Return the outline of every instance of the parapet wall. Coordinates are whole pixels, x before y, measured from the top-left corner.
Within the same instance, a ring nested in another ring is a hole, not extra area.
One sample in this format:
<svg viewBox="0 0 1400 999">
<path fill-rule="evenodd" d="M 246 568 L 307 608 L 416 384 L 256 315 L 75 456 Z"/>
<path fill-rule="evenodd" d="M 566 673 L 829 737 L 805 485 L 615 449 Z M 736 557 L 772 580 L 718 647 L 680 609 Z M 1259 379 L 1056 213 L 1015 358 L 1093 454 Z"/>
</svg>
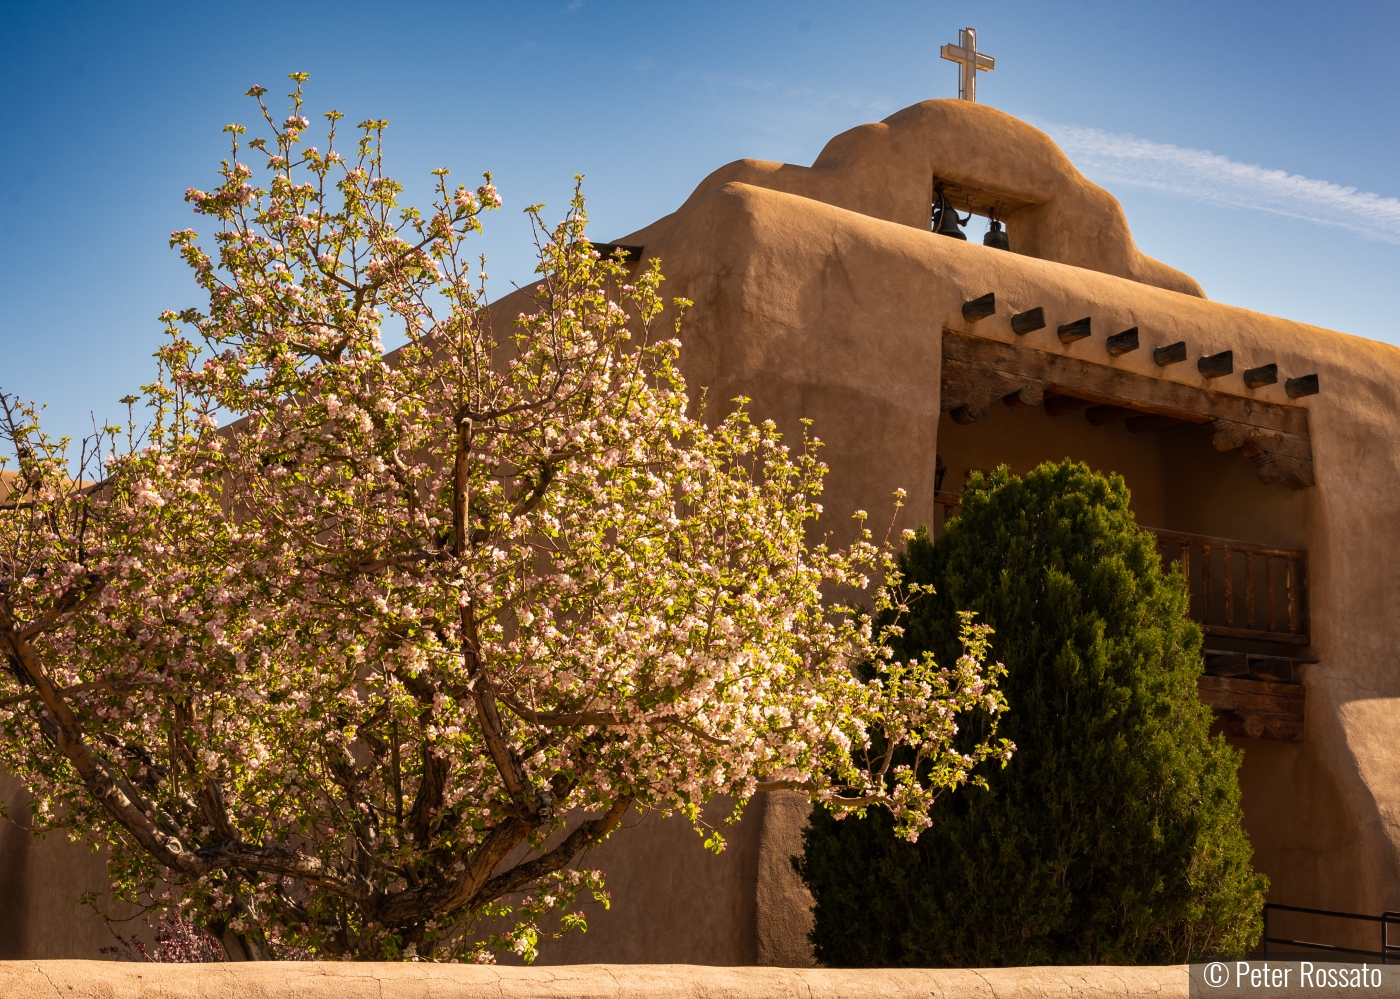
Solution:
<svg viewBox="0 0 1400 999">
<path fill-rule="evenodd" d="M 55 995 L 81 999 L 341 999 L 567 999 L 833 999 L 1048 999 L 1053 996 L 1092 999 L 1185 999 L 1189 990 L 1187 967 L 1062 967 L 973 970 L 851 970 L 701 967 L 690 965 L 587 965 L 521 968 L 435 964 L 307 963 L 267 963 L 172 965 L 82 961 L 23 962 L 0 962 L 0 995 L 12 999 L 51 999 Z"/>
</svg>

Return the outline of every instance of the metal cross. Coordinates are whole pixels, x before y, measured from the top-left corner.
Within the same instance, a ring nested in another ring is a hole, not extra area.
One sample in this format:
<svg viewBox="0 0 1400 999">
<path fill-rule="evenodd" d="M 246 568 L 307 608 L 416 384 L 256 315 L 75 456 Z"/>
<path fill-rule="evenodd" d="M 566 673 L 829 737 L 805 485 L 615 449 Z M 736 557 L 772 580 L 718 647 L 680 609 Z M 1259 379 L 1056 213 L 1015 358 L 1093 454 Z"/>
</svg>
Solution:
<svg viewBox="0 0 1400 999">
<path fill-rule="evenodd" d="M 958 98 L 976 103 L 976 72 L 981 71 L 992 71 L 995 67 L 994 58 L 977 52 L 976 30 L 969 27 L 961 30 L 959 45 L 944 44 L 941 49 L 941 58 L 960 63 L 960 73 Z"/>
</svg>

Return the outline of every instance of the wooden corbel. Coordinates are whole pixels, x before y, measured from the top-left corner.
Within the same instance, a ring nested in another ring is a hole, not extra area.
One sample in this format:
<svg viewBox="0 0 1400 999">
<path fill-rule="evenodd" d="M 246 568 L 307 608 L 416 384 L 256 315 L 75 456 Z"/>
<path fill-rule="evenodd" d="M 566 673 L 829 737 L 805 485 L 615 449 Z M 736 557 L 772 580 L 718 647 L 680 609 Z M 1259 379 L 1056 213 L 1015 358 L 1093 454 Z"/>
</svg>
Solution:
<svg viewBox="0 0 1400 999">
<path fill-rule="evenodd" d="M 943 363 L 941 410 L 948 413 L 955 422 L 966 425 L 986 417 L 992 405 L 1003 400 L 1010 406 L 1021 408 L 1040 404 L 1043 400 L 1046 383 L 1040 380 L 1016 375 L 980 365 L 963 362 L 945 357 Z"/>
<path fill-rule="evenodd" d="M 1276 429 L 1241 423 L 1221 418 L 1211 420 L 1212 444 L 1217 451 L 1238 450 L 1256 466 L 1260 479 L 1269 484 L 1284 483 L 1296 488 L 1314 485 L 1310 440 L 1307 436 Z"/>
</svg>

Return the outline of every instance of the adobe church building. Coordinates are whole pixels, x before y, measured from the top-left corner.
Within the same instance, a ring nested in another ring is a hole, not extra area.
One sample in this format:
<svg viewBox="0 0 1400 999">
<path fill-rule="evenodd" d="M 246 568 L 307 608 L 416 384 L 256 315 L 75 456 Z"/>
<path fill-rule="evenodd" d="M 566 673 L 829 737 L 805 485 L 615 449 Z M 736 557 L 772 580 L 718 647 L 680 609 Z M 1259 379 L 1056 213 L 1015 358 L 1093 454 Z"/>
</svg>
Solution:
<svg viewBox="0 0 1400 999">
<path fill-rule="evenodd" d="M 1208 652 L 1200 692 L 1243 757 L 1245 822 L 1273 902 L 1373 914 L 1400 908 L 1400 351 L 1392 346 L 1208 301 L 1194 279 L 1138 252 L 1118 201 L 1083 177 L 1047 135 L 1003 113 L 965 100 L 932 100 L 834 137 L 811 167 L 745 160 L 719 168 L 672 214 L 618 241 L 663 261 L 666 294 L 694 300 L 683 330 L 682 369 L 712 401 L 751 396 L 753 410 L 795 436 L 808 416 L 830 467 L 823 520 L 841 541 L 857 508 L 882 525 L 896 487 L 909 491 L 901 526 L 938 525 L 955 512 L 966 472 L 1007 464 L 1016 473 L 1067 456 L 1126 479 L 1139 523 L 1156 531 L 1165 557 L 1184 562 Z M 790 867 L 808 809 L 793 793 L 756 798 L 719 858 L 708 854 L 683 820 L 641 817 L 583 862 L 606 869 L 613 909 L 590 913 L 590 931 L 544 946 L 541 961 L 810 965 L 810 900 Z M 32 843 L 8 823 L 0 831 L 0 957 L 92 957 L 111 937 L 71 900 L 103 879 L 98 861 L 60 842 Z M 994 215 L 1005 224 L 1010 252 L 932 232 L 936 189 L 946 211 Z M 497 304 L 503 322 L 520 308 L 509 297 Z"/>
<path fill-rule="evenodd" d="M 966 100 L 932 100 L 832 138 L 811 167 L 746 160 L 717 169 L 676 212 L 618 241 L 662 260 L 667 293 L 694 300 L 682 333 L 684 375 L 712 401 L 744 396 L 792 436 L 808 416 L 831 469 L 823 502 L 830 531 L 846 532 L 855 508 L 883 526 L 897 486 L 909 491 L 903 526 L 939 526 L 955 509 L 966 472 L 1008 465 L 1016 474 L 1064 456 L 1125 477 L 1138 523 L 1155 531 L 1165 558 L 1186 562 L 1194 618 L 1204 625 L 1207 670 L 1199 688 L 1231 742 L 1245 751 L 1241 777 L 1246 825 L 1273 902 L 1372 915 L 1400 908 L 1400 562 L 1400 353 L 1396 347 L 1208 301 L 1196 280 L 1138 252 L 1118 201 L 1083 177 L 1047 135 L 1001 112 Z M 810 964 L 808 898 L 790 866 L 807 808 L 795 795 L 757 797 L 723 858 L 709 857 L 682 822 L 648 821 L 615 837 L 587 861 L 608 871 L 614 907 L 542 960 Z M 936 186 L 955 209 L 1003 220 L 1011 252 L 933 233 Z M 1375 949 L 1375 926 L 1275 916 L 1273 930 Z"/>
</svg>

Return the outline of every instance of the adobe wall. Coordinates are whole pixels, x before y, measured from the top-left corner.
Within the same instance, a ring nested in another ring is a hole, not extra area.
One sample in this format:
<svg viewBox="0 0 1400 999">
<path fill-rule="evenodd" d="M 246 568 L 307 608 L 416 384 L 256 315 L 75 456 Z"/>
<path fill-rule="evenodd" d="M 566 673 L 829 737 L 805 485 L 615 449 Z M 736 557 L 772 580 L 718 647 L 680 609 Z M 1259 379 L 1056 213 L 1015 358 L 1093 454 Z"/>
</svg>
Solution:
<svg viewBox="0 0 1400 999">
<path fill-rule="evenodd" d="M 75 961 L 67 962 L 0 962 L 0 994 L 10 999 L 45 999 L 57 995 L 73 999 L 370 999 L 432 999 L 448 995 L 464 999 L 648 999 L 663 996 L 679 999 L 1016 999 L 1044 999 L 1049 996 L 1079 999 L 1186 999 L 1189 973 L 1185 966 L 1133 968 L 1044 968 L 973 970 L 859 970 L 718 969 L 679 965 L 602 966 L 582 965 L 565 968 L 513 968 L 425 964 L 293 963 L 186 965 L 127 964 Z"/>
<path fill-rule="evenodd" d="M 84 893 L 102 889 L 107 883 L 104 857 L 69 841 L 60 834 L 33 839 L 27 830 L 27 795 L 18 779 L 0 769 L 0 798 L 17 821 L 0 818 L 0 961 L 21 958 L 40 960 L 100 956 L 102 948 L 117 944 L 107 925 L 89 908 L 76 901 Z M 120 932 L 128 936 L 135 928 L 123 927 Z"/>
<path fill-rule="evenodd" d="M 541 945 L 540 965 L 582 964 L 604 960 L 610 963 L 678 963 L 702 965 L 758 965 L 758 909 L 755 886 L 758 881 L 766 800 L 749 807 L 739 825 L 723 829 L 728 846 L 719 857 L 704 850 L 701 838 L 683 818 L 629 812 L 620 831 L 584 858 L 584 865 L 603 869 L 613 905 L 607 912 L 595 904 L 587 907 L 588 933 L 570 933 Z M 729 798 L 715 798 L 703 812 L 707 822 L 718 825 L 731 810 Z"/>
<path fill-rule="evenodd" d="M 738 182 L 789 193 L 928 232 L 934 179 L 954 185 L 979 201 L 1006 205 L 997 215 L 1006 222 L 1013 252 L 1109 273 L 1203 298 L 1204 294 L 1195 279 L 1141 253 L 1135 245 L 1124 213 L 1116 198 L 1084 177 L 1046 133 L 993 108 L 960 100 L 928 100 L 902 110 L 880 122 L 860 125 L 831 139 L 811 167 L 747 159 L 725 165 L 706 178 L 676 214 L 682 216 L 724 184 Z"/>
</svg>

